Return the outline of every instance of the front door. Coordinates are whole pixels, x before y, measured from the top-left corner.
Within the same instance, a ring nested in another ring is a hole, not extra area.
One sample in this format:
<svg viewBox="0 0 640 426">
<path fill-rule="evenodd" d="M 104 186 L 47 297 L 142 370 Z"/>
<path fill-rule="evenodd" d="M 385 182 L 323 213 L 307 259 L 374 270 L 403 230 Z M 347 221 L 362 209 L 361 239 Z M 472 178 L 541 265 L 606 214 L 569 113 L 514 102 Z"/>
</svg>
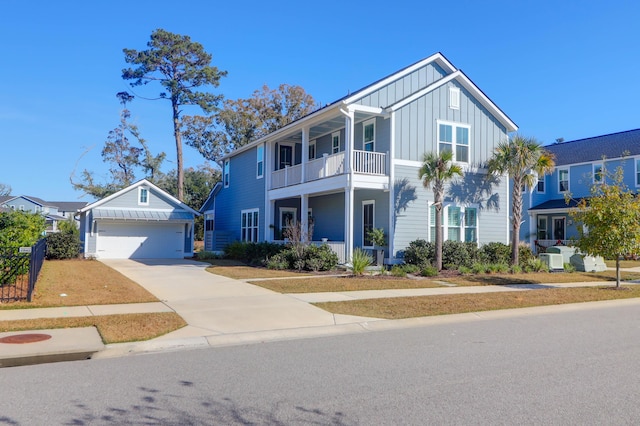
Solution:
<svg viewBox="0 0 640 426">
<path fill-rule="evenodd" d="M 287 166 L 293 165 L 292 160 L 292 155 L 293 151 L 292 146 L 286 145 L 279 145 L 279 169 L 283 169 Z"/>
<path fill-rule="evenodd" d="M 565 230 L 566 218 L 564 217 L 557 217 L 553 218 L 553 236 L 555 240 L 565 240 Z"/>
</svg>

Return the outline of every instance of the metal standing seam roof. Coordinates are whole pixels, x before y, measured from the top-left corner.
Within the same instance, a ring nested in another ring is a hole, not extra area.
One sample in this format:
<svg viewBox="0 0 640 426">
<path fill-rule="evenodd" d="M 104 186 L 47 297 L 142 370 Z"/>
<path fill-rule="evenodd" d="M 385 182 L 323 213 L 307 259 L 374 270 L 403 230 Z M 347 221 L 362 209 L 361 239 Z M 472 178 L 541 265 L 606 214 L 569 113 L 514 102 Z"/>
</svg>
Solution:
<svg viewBox="0 0 640 426">
<path fill-rule="evenodd" d="M 536 210 L 544 210 L 570 208 L 575 208 L 578 204 L 583 198 L 570 199 L 568 205 L 564 198 L 558 199 L 549 200 L 528 209 L 529 211 Z"/>
<path fill-rule="evenodd" d="M 127 220 L 142 221 L 181 221 L 181 222 L 193 220 L 194 216 L 192 213 L 186 212 L 153 211 L 147 210 L 127 210 L 105 209 L 93 209 L 93 219 Z"/>
</svg>

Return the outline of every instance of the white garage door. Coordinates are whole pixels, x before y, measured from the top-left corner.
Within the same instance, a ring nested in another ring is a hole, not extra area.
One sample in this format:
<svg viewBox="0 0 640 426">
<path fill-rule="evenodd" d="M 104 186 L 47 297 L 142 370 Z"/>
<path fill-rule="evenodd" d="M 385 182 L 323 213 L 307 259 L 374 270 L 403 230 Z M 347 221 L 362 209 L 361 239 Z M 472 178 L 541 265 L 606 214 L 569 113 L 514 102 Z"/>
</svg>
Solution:
<svg viewBox="0 0 640 426">
<path fill-rule="evenodd" d="M 117 223 L 98 223 L 97 252 L 97 257 L 102 258 L 184 258 L 184 224 L 139 222 Z"/>
</svg>

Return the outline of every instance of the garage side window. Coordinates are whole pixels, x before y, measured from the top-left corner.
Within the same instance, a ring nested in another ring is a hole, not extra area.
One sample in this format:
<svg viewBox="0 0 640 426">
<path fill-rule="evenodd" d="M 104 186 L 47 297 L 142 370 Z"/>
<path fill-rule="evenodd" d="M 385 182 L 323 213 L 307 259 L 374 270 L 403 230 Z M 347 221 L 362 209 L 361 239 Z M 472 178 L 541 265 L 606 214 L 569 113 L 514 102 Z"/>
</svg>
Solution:
<svg viewBox="0 0 640 426">
<path fill-rule="evenodd" d="M 148 189 L 146 188 L 140 187 L 138 193 L 138 204 L 141 205 L 148 205 L 149 203 L 149 198 Z"/>
<path fill-rule="evenodd" d="M 251 209 L 249 210 L 243 210 L 241 213 L 241 240 L 251 242 L 258 242 L 259 209 Z"/>
<path fill-rule="evenodd" d="M 205 217 L 205 231 L 213 231 L 214 229 L 214 214 L 206 214 Z"/>
</svg>

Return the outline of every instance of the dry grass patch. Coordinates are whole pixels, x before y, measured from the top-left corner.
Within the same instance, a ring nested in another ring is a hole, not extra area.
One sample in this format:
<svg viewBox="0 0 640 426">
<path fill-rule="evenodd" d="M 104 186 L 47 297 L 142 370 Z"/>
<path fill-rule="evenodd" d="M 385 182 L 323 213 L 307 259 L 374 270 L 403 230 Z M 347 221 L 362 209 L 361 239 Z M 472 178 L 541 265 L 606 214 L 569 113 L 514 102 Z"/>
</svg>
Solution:
<svg viewBox="0 0 640 426">
<path fill-rule="evenodd" d="M 627 268 L 640 267 L 640 260 L 621 260 L 620 263 L 620 267 L 623 268 Z M 606 259 L 605 264 L 609 267 L 615 268 L 616 266 L 616 261 L 614 260 L 607 260 Z"/>
<path fill-rule="evenodd" d="M 428 279 L 413 280 L 405 278 L 377 277 L 313 277 L 305 279 L 288 279 L 261 281 L 251 282 L 252 284 L 282 293 L 303 293 L 326 292 L 334 292 L 368 290 L 403 289 L 440 287 L 442 286 Z"/>
<path fill-rule="evenodd" d="M 506 309 L 553 305 L 640 297 L 640 287 L 634 286 L 621 290 L 616 290 L 611 287 L 597 287 L 565 288 L 474 294 L 445 295 L 361 300 L 342 302 L 329 302 L 313 304 L 332 313 L 378 318 L 394 319 L 462 313 Z"/>
<path fill-rule="evenodd" d="M 522 284 L 568 283 L 581 282 L 615 281 L 615 271 L 602 271 L 604 272 L 592 273 L 575 272 L 573 273 L 546 273 L 542 272 L 538 273 L 500 274 L 489 274 L 463 275 L 439 279 L 442 281 L 462 286 L 495 285 Z M 626 272 L 622 272 L 622 279 L 626 281 L 640 279 L 640 273 Z"/>
<path fill-rule="evenodd" d="M 309 276 L 309 273 L 300 273 L 291 271 L 273 270 L 261 267 L 255 267 L 249 266 L 242 262 L 228 259 L 212 259 L 204 261 L 211 263 L 213 265 L 205 270 L 211 273 L 235 279 L 276 278 L 281 277 L 304 276 Z"/>
<path fill-rule="evenodd" d="M 155 302 L 159 300 L 136 283 L 113 269 L 98 261 L 74 259 L 75 260 L 65 260 L 45 261 L 35 288 L 35 294 L 32 302 L 20 302 L 0 304 L 0 309 L 32 308 L 66 306 Z M 67 294 L 63 298 L 62 294 Z"/>
<path fill-rule="evenodd" d="M 172 312 L 167 313 L 155 313 L 78 317 L 36 319 L 30 320 L 0 321 L 0 332 L 65 328 L 73 328 L 95 326 L 100 334 L 105 344 L 148 340 L 181 328 L 188 324 L 180 316 Z"/>
</svg>

